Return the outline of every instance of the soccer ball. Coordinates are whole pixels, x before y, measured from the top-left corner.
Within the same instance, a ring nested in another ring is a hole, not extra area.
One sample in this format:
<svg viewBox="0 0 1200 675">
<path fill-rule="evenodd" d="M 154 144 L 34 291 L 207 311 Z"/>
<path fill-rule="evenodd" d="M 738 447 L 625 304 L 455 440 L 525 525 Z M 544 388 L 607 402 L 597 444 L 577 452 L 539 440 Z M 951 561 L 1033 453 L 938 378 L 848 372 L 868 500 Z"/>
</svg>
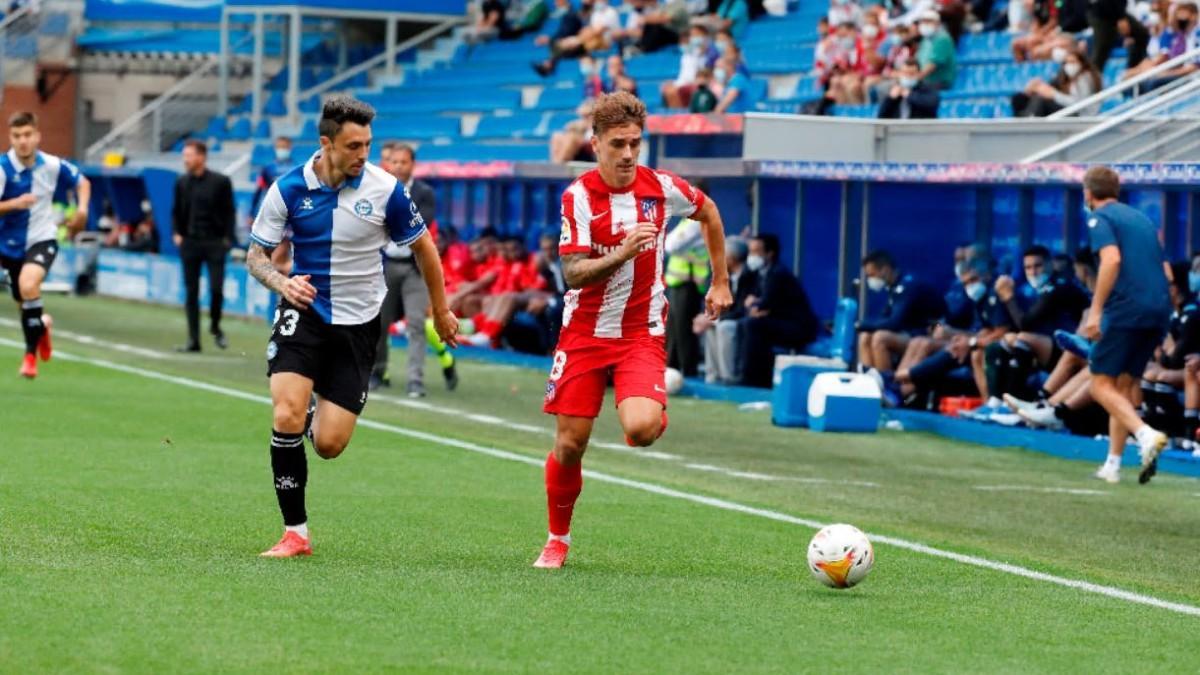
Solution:
<svg viewBox="0 0 1200 675">
<path fill-rule="evenodd" d="M 665 384 L 667 393 L 671 395 L 677 394 L 682 388 L 684 383 L 684 379 L 682 374 L 679 370 L 672 368 L 667 368 L 665 372 Z"/>
<path fill-rule="evenodd" d="M 817 532 L 810 542 L 807 555 L 809 570 L 816 579 L 827 586 L 835 588 L 849 588 L 861 582 L 871 570 L 874 562 L 873 548 L 865 534 L 854 526 L 843 524 L 834 524 L 826 527 Z"/>
</svg>

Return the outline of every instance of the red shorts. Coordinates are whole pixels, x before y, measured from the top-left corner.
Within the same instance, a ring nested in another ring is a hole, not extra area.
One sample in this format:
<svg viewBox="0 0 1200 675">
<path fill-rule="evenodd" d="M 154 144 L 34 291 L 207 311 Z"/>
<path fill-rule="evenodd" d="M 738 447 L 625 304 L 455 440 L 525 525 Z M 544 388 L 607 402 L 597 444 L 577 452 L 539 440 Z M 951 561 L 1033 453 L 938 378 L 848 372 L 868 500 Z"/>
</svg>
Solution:
<svg viewBox="0 0 1200 675">
<path fill-rule="evenodd" d="M 665 339 L 661 337 L 629 338 L 600 338 L 576 335 L 565 332 L 560 336 L 546 390 L 543 409 L 547 414 L 594 418 L 600 413 L 610 374 L 614 384 L 617 406 L 628 397 L 642 397 L 654 400 L 666 407 L 665 368 L 666 364 Z"/>
</svg>

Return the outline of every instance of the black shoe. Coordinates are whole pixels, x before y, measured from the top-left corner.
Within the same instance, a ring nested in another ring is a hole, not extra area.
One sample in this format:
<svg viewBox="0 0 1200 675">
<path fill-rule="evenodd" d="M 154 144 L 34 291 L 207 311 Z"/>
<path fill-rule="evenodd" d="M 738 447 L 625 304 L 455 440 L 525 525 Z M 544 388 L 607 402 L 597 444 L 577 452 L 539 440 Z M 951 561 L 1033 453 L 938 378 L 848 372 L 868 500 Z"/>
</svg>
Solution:
<svg viewBox="0 0 1200 675">
<path fill-rule="evenodd" d="M 1157 457 L 1148 466 L 1141 470 L 1138 477 L 1138 484 L 1147 484 L 1157 472 Z"/>
<path fill-rule="evenodd" d="M 175 352 L 186 353 L 197 353 L 201 352 L 201 348 L 198 342 L 190 342 L 184 345 L 175 346 Z"/>
<path fill-rule="evenodd" d="M 545 62 L 532 62 L 532 67 L 538 74 L 544 78 L 549 76 L 553 71 L 551 67 Z"/>
<path fill-rule="evenodd" d="M 442 370 L 446 385 L 448 391 L 453 391 L 457 388 L 459 381 L 456 370 L 454 363 Z"/>
<path fill-rule="evenodd" d="M 228 348 L 228 341 L 224 333 L 219 331 L 217 331 L 212 333 L 214 342 L 219 349 L 224 350 Z"/>
<path fill-rule="evenodd" d="M 312 428 L 313 418 L 314 420 L 317 404 L 317 400 L 315 395 L 310 395 L 310 401 L 306 413 L 306 417 L 303 435 L 309 440 L 310 444 L 315 443 Z"/>
</svg>

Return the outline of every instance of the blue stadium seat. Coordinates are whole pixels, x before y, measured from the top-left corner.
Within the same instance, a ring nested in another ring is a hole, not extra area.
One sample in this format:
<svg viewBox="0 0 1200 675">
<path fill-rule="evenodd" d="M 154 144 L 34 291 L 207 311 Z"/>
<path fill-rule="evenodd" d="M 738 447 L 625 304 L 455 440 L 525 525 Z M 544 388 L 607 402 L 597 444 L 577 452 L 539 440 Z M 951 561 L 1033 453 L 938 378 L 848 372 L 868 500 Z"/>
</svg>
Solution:
<svg viewBox="0 0 1200 675">
<path fill-rule="evenodd" d="M 319 136 L 318 126 L 318 122 L 316 118 L 307 118 L 304 123 L 301 134 L 301 138 L 315 138 Z"/>
<path fill-rule="evenodd" d="M 284 93 L 279 91 L 275 91 L 270 94 L 264 106 L 263 114 L 275 116 L 283 116 L 287 114 L 287 110 Z"/>
<path fill-rule="evenodd" d="M 473 138 L 479 139 L 490 138 L 546 138 L 553 129 L 548 125 L 542 126 L 546 114 L 539 111 L 530 112 L 526 111 L 507 116 L 489 115 L 481 118 Z"/>
<path fill-rule="evenodd" d="M 250 119 L 246 117 L 239 117 L 232 124 L 226 137 L 230 140 L 239 141 L 249 140 L 251 135 L 251 126 Z"/>
<path fill-rule="evenodd" d="M 224 138 L 227 132 L 226 127 L 226 122 L 224 118 L 218 116 L 214 116 L 210 120 L 204 132 L 204 137 L 214 139 Z"/>
<path fill-rule="evenodd" d="M 270 120 L 266 118 L 261 118 L 253 131 L 253 138 L 258 139 L 268 139 L 272 137 L 272 130 Z"/>
<path fill-rule="evenodd" d="M 274 149 L 272 145 L 262 143 L 258 143 L 252 148 L 251 159 L 251 165 L 257 167 L 265 166 L 275 161 Z"/>
<path fill-rule="evenodd" d="M 542 110 L 555 110 L 576 109 L 583 99 L 582 87 L 570 87 L 568 88 L 546 88 L 540 95 L 536 108 Z"/>
</svg>

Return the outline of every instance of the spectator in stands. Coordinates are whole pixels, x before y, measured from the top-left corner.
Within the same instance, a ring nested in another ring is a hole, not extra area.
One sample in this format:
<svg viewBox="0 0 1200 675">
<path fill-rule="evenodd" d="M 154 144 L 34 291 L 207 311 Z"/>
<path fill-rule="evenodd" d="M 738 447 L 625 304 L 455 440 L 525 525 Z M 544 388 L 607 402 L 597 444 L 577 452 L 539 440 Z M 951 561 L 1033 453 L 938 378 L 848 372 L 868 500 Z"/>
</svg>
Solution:
<svg viewBox="0 0 1200 675">
<path fill-rule="evenodd" d="M 579 60 L 580 73 L 583 81 L 583 99 L 588 100 L 596 98 L 605 93 L 605 81 L 598 64 L 594 58 L 590 55 L 584 55 Z"/>
<path fill-rule="evenodd" d="M 916 56 L 921 68 L 920 76 L 923 81 L 939 91 L 951 89 L 954 85 L 957 74 L 956 47 L 952 38 L 942 27 L 940 18 L 936 11 L 929 10 L 923 14 L 918 24 L 918 31 L 922 38 Z"/>
<path fill-rule="evenodd" d="M 819 323 L 800 281 L 779 261 L 780 247 L 778 238 L 771 234 L 761 234 L 751 239 L 747 261 L 751 269 L 757 270 L 760 295 L 748 296 L 744 301 L 748 316 L 743 321 L 745 330 L 741 350 L 741 361 L 743 365 L 743 385 L 770 388 L 773 374 L 775 349 L 802 350 L 818 337 Z"/>
<path fill-rule="evenodd" d="M 554 132 L 551 137 L 550 148 L 550 161 L 557 164 L 564 164 L 574 161 L 594 161 L 594 155 L 590 143 L 593 130 L 592 119 L 592 101 L 588 100 L 581 103 L 577 110 L 579 117 L 571 121 L 561 130 Z"/>
<path fill-rule="evenodd" d="M 818 44 L 815 65 L 816 73 L 825 90 L 823 101 L 827 107 L 831 104 L 852 105 L 864 102 L 865 94 L 863 87 L 864 79 L 870 71 L 864 44 L 858 35 L 856 26 L 851 23 L 844 23 L 838 26 L 837 31 Z"/>
<path fill-rule="evenodd" d="M 274 161 L 261 169 L 256 179 L 254 192 L 248 216 L 248 222 L 252 225 L 267 191 L 277 179 L 296 165 L 293 155 L 293 149 L 292 140 L 285 136 L 278 136 L 274 142 Z"/>
<path fill-rule="evenodd" d="M 981 414 L 1012 414 L 1011 410 L 1003 410 L 1002 396 L 1009 394 L 1025 400 L 1037 391 L 1029 386 L 1029 377 L 1040 369 L 1051 369 L 1057 358 L 1053 336 L 1056 330 L 1074 331 L 1088 303 L 1087 293 L 1071 278 L 1053 275 L 1050 269 L 1050 253 L 1045 247 L 1036 245 L 1025 250 L 1022 260 L 1027 288 L 1023 294 L 1018 294 L 1015 280 L 1006 275 L 998 278 L 995 285 L 996 294 L 1007 309 L 1017 329 L 987 348 L 982 366 L 984 384 L 980 393 L 988 399 Z"/>
<path fill-rule="evenodd" d="M 1169 45 L 1164 46 L 1162 37 L 1171 24 L 1174 17 L 1174 11 L 1167 10 L 1166 18 L 1156 9 L 1150 9 L 1142 20 L 1148 31 L 1148 40 L 1146 58 L 1134 66 L 1127 67 L 1120 75 L 1121 80 L 1129 79 L 1163 62 L 1165 59 L 1161 58 L 1165 50 Z"/>
<path fill-rule="evenodd" d="M 548 0 L 530 0 L 523 4 L 521 18 L 506 32 L 501 32 L 499 36 L 501 40 L 514 40 L 526 35 L 535 33 L 541 29 L 546 20 L 550 15 L 550 9 Z"/>
<path fill-rule="evenodd" d="M 470 264 L 463 268 L 464 276 L 459 282 L 455 291 L 450 294 L 449 303 L 456 316 L 473 317 L 481 311 L 487 292 L 498 280 L 505 263 L 498 250 L 499 246 L 496 231 L 489 227 L 480 232 L 478 237 L 469 245 L 470 257 Z"/>
<path fill-rule="evenodd" d="M 1024 91 L 1013 95 L 1012 100 L 1013 113 L 1015 117 L 1044 117 L 1091 96 L 1102 89 L 1102 79 L 1100 74 L 1091 63 L 1083 51 L 1074 50 L 1066 53 L 1059 72 L 1049 84 L 1036 77 L 1028 83 Z M 1097 106 L 1080 112 L 1086 115 L 1094 114 L 1099 111 Z"/>
<path fill-rule="evenodd" d="M 532 64 L 534 70 L 544 77 L 552 73 L 562 58 L 577 58 L 586 53 L 578 39 L 591 15 L 592 7 L 591 3 L 583 3 L 577 11 L 571 7 L 570 0 L 556 0 L 556 5 L 562 13 L 558 27 L 552 36 L 540 36 L 535 40 L 535 44 L 549 47 L 549 58 Z"/>
<path fill-rule="evenodd" d="M 509 26 L 505 15 L 507 9 L 505 3 L 501 0 L 480 0 L 475 23 L 465 32 L 463 40 L 469 44 L 475 44 L 506 35 L 511 34 L 512 30 Z"/>
<path fill-rule="evenodd" d="M 742 40 L 746 34 L 750 21 L 750 8 L 747 0 L 721 0 L 713 13 L 696 17 L 692 23 L 706 26 L 713 32 L 724 30 L 730 31 L 735 40 Z"/>
<path fill-rule="evenodd" d="M 691 98 L 688 110 L 692 113 L 710 113 L 716 108 L 718 101 L 717 95 L 714 91 L 713 70 L 704 67 L 698 73 L 695 82 L 696 86 Z"/>
<path fill-rule="evenodd" d="M 902 25 L 894 27 L 878 50 L 879 54 L 883 56 L 883 63 L 881 68 L 874 65 L 873 57 L 868 53 L 868 60 L 872 63 L 871 71 L 864 79 L 864 87 L 870 94 L 871 101 L 882 101 L 898 81 L 900 71 L 906 62 L 915 58 L 922 37 L 913 26 Z"/>
<path fill-rule="evenodd" d="M 920 79 L 920 68 L 916 59 L 910 59 L 900 70 L 897 80 L 880 106 L 878 116 L 882 119 L 931 119 L 937 117 L 940 103 L 940 95 L 936 88 Z"/>
<path fill-rule="evenodd" d="M 696 315 L 692 322 L 692 329 L 695 334 L 702 337 L 705 368 L 705 379 L 707 383 L 736 384 L 742 382 L 741 343 L 744 337 L 744 326 L 742 321 L 747 315 L 747 298 L 759 295 L 757 274 L 746 265 L 749 249 L 746 241 L 737 235 L 726 238 L 726 259 L 734 301 L 732 307 L 714 322 L 703 312 Z"/>
<path fill-rule="evenodd" d="M 1198 9 L 1192 0 L 1182 0 L 1174 8 L 1173 19 L 1160 35 L 1154 50 L 1155 56 L 1145 59 L 1140 65 L 1127 69 L 1121 79 L 1132 77 L 1196 48 L 1200 46 L 1200 30 L 1197 26 Z M 1162 86 L 1174 80 L 1192 73 L 1200 68 L 1200 63 L 1188 62 L 1179 65 L 1137 86 L 1140 94 Z"/>
<path fill-rule="evenodd" d="M 545 345 L 548 352 L 558 341 L 564 308 L 565 295 L 568 290 L 563 272 L 559 249 L 559 232 L 554 230 L 546 230 L 539 239 L 539 254 L 537 258 L 537 266 L 545 282 L 545 288 L 547 295 L 547 305 L 544 311 L 540 314 L 547 329 Z"/>
<path fill-rule="evenodd" d="M 623 58 L 618 54 L 610 54 L 606 61 L 603 84 L 603 93 L 610 93 L 624 91 L 637 96 L 638 92 L 636 80 L 627 73 Z"/>
<path fill-rule="evenodd" d="M 1054 48 L 1063 46 L 1058 42 L 1061 35 L 1058 25 L 1058 5 L 1056 0 L 1032 0 L 1032 23 L 1027 33 L 1013 39 L 1011 45 L 1013 60 L 1018 63 L 1029 61 L 1041 61 L 1050 59 Z"/>
<path fill-rule="evenodd" d="M 643 53 L 651 53 L 672 45 L 678 44 L 682 36 L 689 31 L 690 14 L 685 0 L 667 0 L 661 4 L 656 0 L 630 0 L 634 11 L 624 29 L 614 33 L 615 37 L 623 41 L 633 50 Z"/>
<path fill-rule="evenodd" d="M 734 46 L 729 49 L 726 54 L 721 57 L 713 71 L 713 81 L 721 86 L 720 99 L 712 112 L 719 113 L 742 113 L 749 109 L 752 104 L 750 87 L 751 82 L 740 59 L 740 51 Z"/>
<path fill-rule="evenodd" d="M 148 201 L 143 201 L 142 208 L 143 217 L 130 234 L 124 245 L 124 249 L 130 252 L 159 253 L 159 238 L 152 210 Z"/>
<path fill-rule="evenodd" d="M 863 22 L 865 14 L 861 5 L 853 0 L 831 0 L 830 4 L 830 8 L 826 15 L 830 25 L 839 26 L 845 23 L 853 24 L 857 26 Z"/>
<path fill-rule="evenodd" d="M 998 299 L 992 286 L 991 260 L 978 256 L 966 263 L 960 278 L 969 303 L 970 322 L 962 328 L 942 326 L 947 336 L 946 347 L 911 367 L 897 369 L 895 380 L 899 385 L 901 398 L 912 403 L 916 394 L 938 390 L 952 372 L 960 370 L 959 393 L 974 392 L 975 386 L 971 376 L 971 357 L 981 349 L 1001 338 L 1015 326 L 1006 308 Z M 923 338 L 913 338 L 913 343 Z"/>
<path fill-rule="evenodd" d="M 710 262 L 700 223 L 692 219 L 682 219 L 666 236 L 663 247 L 667 256 L 664 274 L 668 311 L 666 342 L 667 365 L 680 371 L 686 376 L 696 376 L 701 358 L 700 341 L 692 329 L 693 318 L 703 311 L 705 293 L 709 290 L 710 276 Z M 701 179 L 691 182 L 699 192 L 707 193 L 707 187 Z"/>
<path fill-rule="evenodd" d="M 668 108 L 679 109 L 687 109 L 696 86 L 695 79 L 701 68 L 713 68 L 720 55 L 709 39 L 709 30 L 703 26 L 696 25 L 691 27 L 686 45 L 681 43 L 680 69 L 674 81 L 664 83 L 661 90 L 664 105 Z"/>
<path fill-rule="evenodd" d="M 227 176 L 207 169 L 207 145 L 201 141 L 188 139 L 183 148 L 184 172 L 175 183 L 173 215 L 173 241 L 179 249 L 186 291 L 185 307 L 188 326 L 188 342 L 178 351 L 197 352 L 201 350 L 199 338 L 199 285 L 202 266 L 207 266 L 210 303 L 210 331 L 217 346 L 223 350 L 229 345 L 220 327 L 222 314 L 224 276 L 226 256 L 234 240 L 235 209 L 232 185 Z"/>
<path fill-rule="evenodd" d="M 863 259 L 863 277 L 870 292 L 887 292 L 887 304 L 881 315 L 863 319 L 858 325 L 858 353 L 860 366 L 878 371 L 885 391 L 895 391 L 892 374 L 895 363 L 904 353 L 912 336 L 925 334 L 934 323 L 946 313 L 945 302 L 940 293 L 930 285 L 900 271 L 889 254 L 881 249 L 871 253 Z M 891 398 L 891 403 L 899 403 L 898 398 Z"/>
<path fill-rule="evenodd" d="M 1129 44 L 1127 66 L 1134 67 L 1145 58 L 1149 35 L 1145 27 L 1135 18 L 1127 13 L 1125 0 L 1091 0 L 1087 15 L 1087 20 L 1093 31 L 1090 59 L 1102 73 L 1112 51 L 1128 38 Z M 1183 0 L 1193 6 L 1189 0 Z"/>
</svg>

